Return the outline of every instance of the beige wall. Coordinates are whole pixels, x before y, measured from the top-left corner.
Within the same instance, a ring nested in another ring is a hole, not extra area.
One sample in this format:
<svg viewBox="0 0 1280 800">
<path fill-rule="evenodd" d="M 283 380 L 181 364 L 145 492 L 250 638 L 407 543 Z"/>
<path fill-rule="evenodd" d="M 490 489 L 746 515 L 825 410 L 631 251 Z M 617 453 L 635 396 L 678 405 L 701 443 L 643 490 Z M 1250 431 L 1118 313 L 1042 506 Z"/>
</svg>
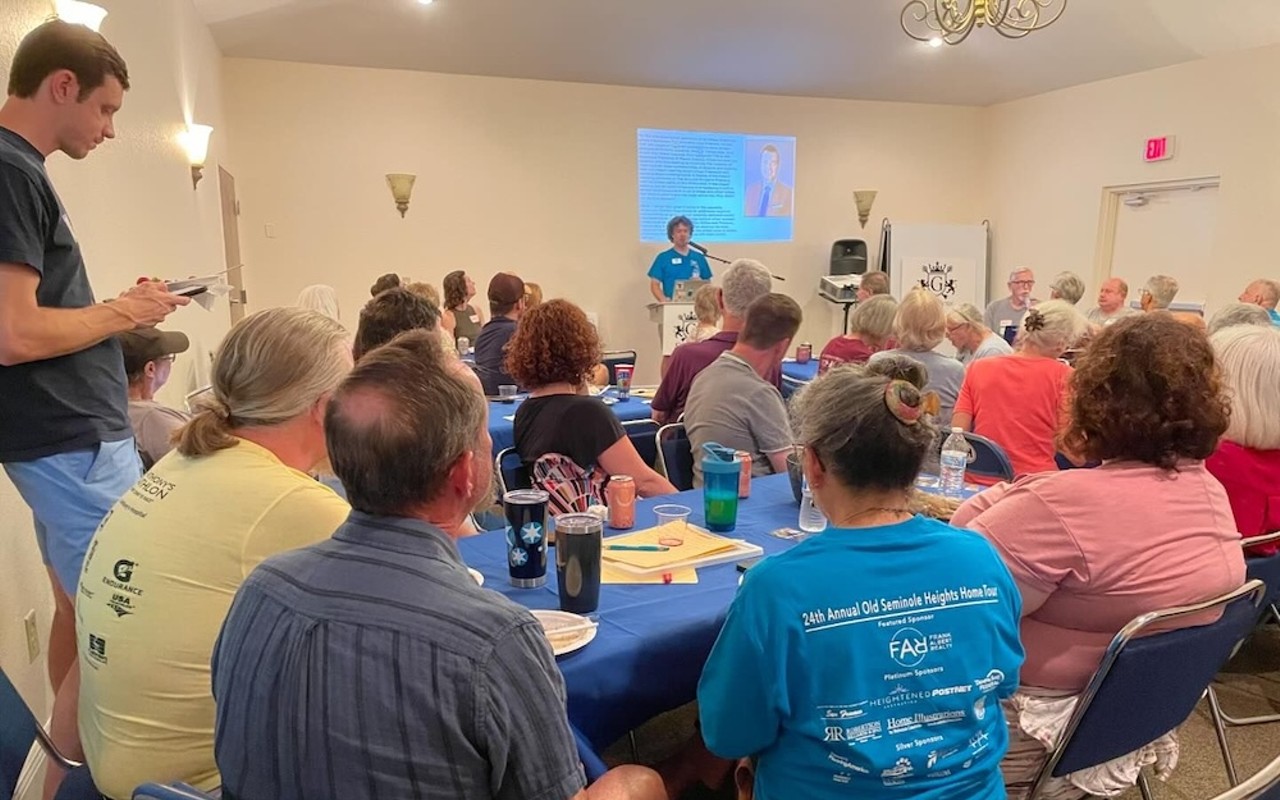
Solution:
<svg viewBox="0 0 1280 800">
<path fill-rule="evenodd" d="M 341 294 L 344 318 L 352 329 L 375 276 L 391 270 L 438 283 L 450 269 L 468 268 L 482 295 L 492 273 L 507 269 L 542 284 L 548 297 L 565 296 L 598 313 L 607 345 L 640 349 L 639 381 L 657 382 L 657 332 L 647 319 L 647 268 L 660 247 L 638 242 L 635 137 L 638 126 L 789 134 L 799 137 L 795 240 L 791 243 L 713 247 L 713 255 L 758 257 L 789 281 L 778 286 L 803 304 L 807 321 L 800 334 L 820 348 L 833 331 L 833 307 L 816 298 L 818 276 L 825 274 L 832 240 L 860 235 L 851 191 L 869 187 L 881 191 L 865 235 L 875 248 L 881 215 L 904 221 L 975 222 L 982 221 L 981 109 L 629 88 L 332 67 L 227 59 L 227 101 L 242 204 L 247 284 L 252 308 L 290 303 L 307 283 L 331 282 Z M 383 175 L 405 171 L 419 175 L 407 219 L 398 216 Z"/>
<path fill-rule="evenodd" d="M 1221 189 L 1214 252 L 1207 267 L 1221 276 L 1207 299 L 1210 308 L 1234 299 L 1251 278 L 1280 273 L 1275 256 L 1280 247 L 1280 156 L 1274 144 L 1280 124 L 1280 94 L 1274 90 L 1274 76 L 1280 73 L 1280 45 L 1214 57 L 1177 66 L 1068 89 L 988 108 L 986 114 L 989 137 L 989 208 L 994 225 L 992 296 L 1003 294 L 1008 268 L 1025 263 L 1036 268 L 1042 287 L 1055 272 L 1069 268 L 1085 278 L 1088 289 L 1082 308 L 1094 304 L 1099 281 L 1093 270 L 1103 186 L 1221 175 Z M 1142 162 L 1145 139 L 1168 134 L 1177 136 L 1175 159 L 1151 164 Z M 1153 265 L 1146 275 L 1126 275 L 1133 293 L 1160 265 Z"/>
<path fill-rule="evenodd" d="M 47 166 L 74 224 L 86 258 L 97 297 L 111 297 L 143 275 L 170 277 L 221 270 L 222 244 L 216 180 L 204 180 L 193 193 L 187 161 L 175 139 L 187 116 L 216 127 L 209 163 L 221 160 L 226 129 L 221 109 L 220 55 L 188 0 L 97 0 L 111 10 L 102 30 L 128 61 L 133 87 L 116 119 L 117 137 L 79 163 L 55 153 Z M 0 663 L 40 714 L 47 710 L 43 657 L 35 664 L 28 664 L 22 618 L 32 608 L 37 610 L 43 643 L 51 613 L 51 600 L 32 532 L 30 515 L 6 478 L 0 476 L 0 563 L 6 565 L 0 587 Z M 9 62 L 15 47 L 25 32 L 48 16 L 52 5 L 46 0 L 4 0 L 0 5 L 0 81 L 7 82 Z M 199 350 L 213 347 L 230 321 L 224 305 L 211 312 L 189 308 L 178 311 L 167 326 L 189 332 Z M 180 398 L 186 383 L 194 380 L 191 357 L 175 365 L 172 394 Z"/>
</svg>

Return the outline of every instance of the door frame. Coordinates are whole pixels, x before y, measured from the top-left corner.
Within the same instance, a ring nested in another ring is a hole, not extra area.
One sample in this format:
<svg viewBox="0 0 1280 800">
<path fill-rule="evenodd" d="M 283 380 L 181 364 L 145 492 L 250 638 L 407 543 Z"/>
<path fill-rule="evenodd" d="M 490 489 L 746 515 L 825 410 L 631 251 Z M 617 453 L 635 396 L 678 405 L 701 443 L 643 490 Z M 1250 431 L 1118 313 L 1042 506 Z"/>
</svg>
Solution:
<svg viewBox="0 0 1280 800">
<path fill-rule="evenodd" d="M 1203 189 L 1221 187 L 1221 177 L 1216 175 L 1202 177 L 1104 186 L 1101 193 L 1101 204 L 1094 264 L 1094 282 L 1096 286 L 1111 276 L 1119 208 L 1125 196 L 1137 194 L 1157 194 L 1184 191 L 1199 191 Z"/>
</svg>

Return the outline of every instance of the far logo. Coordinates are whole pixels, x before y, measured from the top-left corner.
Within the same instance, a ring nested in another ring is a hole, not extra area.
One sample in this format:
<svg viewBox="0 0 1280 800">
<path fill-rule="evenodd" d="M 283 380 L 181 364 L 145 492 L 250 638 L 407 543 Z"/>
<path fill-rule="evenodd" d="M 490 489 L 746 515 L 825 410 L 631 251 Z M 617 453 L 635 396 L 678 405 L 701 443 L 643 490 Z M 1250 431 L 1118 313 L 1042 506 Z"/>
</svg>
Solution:
<svg viewBox="0 0 1280 800">
<path fill-rule="evenodd" d="M 928 642 L 924 634 L 913 628 L 908 627 L 899 629 L 892 638 L 889 644 L 889 652 L 891 657 L 895 662 L 904 667 L 914 667 L 923 661 L 928 652 Z"/>
</svg>

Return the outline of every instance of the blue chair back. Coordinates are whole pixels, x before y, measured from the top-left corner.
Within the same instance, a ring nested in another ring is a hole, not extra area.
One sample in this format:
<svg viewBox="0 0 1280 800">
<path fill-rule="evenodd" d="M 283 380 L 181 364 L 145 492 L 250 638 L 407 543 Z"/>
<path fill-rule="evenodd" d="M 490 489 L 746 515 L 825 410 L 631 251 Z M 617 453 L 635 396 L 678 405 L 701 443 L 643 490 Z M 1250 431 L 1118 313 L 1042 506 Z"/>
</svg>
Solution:
<svg viewBox="0 0 1280 800">
<path fill-rule="evenodd" d="M 1242 539 L 1241 544 L 1246 552 L 1246 578 L 1261 580 L 1267 587 L 1266 606 L 1274 606 L 1280 599 L 1280 553 L 1267 556 L 1255 556 L 1247 554 L 1250 548 L 1260 545 L 1280 542 L 1280 531 Z"/>
<path fill-rule="evenodd" d="M 680 491 L 693 489 L 693 458 L 691 444 L 683 423 L 673 423 L 660 428 L 657 435 L 658 453 L 662 470 L 670 482 Z"/>
<path fill-rule="evenodd" d="M 611 386 L 617 384 L 616 375 L 616 367 L 620 364 L 627 364 L 636 365 L 637 353 L 635 350 L 613 350 L 602 353 L 601 363 L 606 367 L 608 374 L 608 382 Z"/>
<path fill-rule="evenodd" d="M 974 452 L 974 458 L 967 467 L 967 472 L 986 477 L 990 477 L 1011 482 L 1015 476 L 1014 469 L 1007 455 L 997 443 L 986 437 L 970 432 L 965 432 L 965 436 Z"/>
<path fill-rule="evenodd" d="M 5 673 L 0 668 L 0 800 L 12 800 L 21 771 L 36 737 L 37 723 L 29 708 Z"/>
<path fill-rule="evenodd" d="M 1153 612 L 1135 618 L 1115 636 L 1074 710 L 1058 746 L 1051 753 L 1030 796 L 1034 796 L 1049 775 L 1058 777 L 1117 758 L 1151 742 L 1184 723 L 1221 667 L 1232 655 L 1253 627 L 1266 588 L 1259 581 L 1250 581 L 1234 591 L 1196 605 Z M 1208 613 L 1222 608 L 1221 617 L 1211 623 L 1138 637 L 1145 630 L 1188 615 Z"/>
<path fill-rule="evenodd" d="M 657 433 L 659 429 L 658 423 L 652 420 L 632 420 L 623 422 L 622 425 L 637 452 L 646 465 L 652 468 L 657 464 Z"/>
<path fill-rule="evenodd" d="M 532 478 L 529 470 L 523 463 L 514 447 L 508 447 L 500 451 L 495 458 L 495 473 L 498 477 L 499 487 L 499 502 L 501 495 L 508 491 L 532 488 Z"/>
<path fill-rule="evenodd" d="M 595 752 L 591 744 L 586 738 L 576 727 L 570 724 L 571 730 L 574 737 L 579 757 L 584 767 L 587 783 L 593 783 L 605 774 L 608 768 L 600 757 Z"/>
</svg>

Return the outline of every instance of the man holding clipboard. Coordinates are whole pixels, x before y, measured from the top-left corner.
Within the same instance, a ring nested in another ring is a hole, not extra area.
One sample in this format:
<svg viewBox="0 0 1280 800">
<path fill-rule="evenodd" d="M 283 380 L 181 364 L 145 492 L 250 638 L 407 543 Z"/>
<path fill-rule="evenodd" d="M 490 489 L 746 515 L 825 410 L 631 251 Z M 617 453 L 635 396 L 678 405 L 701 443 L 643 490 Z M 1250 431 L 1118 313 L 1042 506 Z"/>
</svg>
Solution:
<svg viewBox="0 0 1280 800">
<path fill-rule="evenodd" d="M 668 302 L 673 298 L 676 282 L 692 279 L 696 273 L 701 280 L 709 280 L 712 276 L 709 265 L 704 255 L 689 246 L 694 224 L 686 217 L 681 215 L 672 218 L 667 224 L 667 235 L 673 246 L 657 255 L 648 273 L 651 293 L 658 302 Z"/>
</svg>

